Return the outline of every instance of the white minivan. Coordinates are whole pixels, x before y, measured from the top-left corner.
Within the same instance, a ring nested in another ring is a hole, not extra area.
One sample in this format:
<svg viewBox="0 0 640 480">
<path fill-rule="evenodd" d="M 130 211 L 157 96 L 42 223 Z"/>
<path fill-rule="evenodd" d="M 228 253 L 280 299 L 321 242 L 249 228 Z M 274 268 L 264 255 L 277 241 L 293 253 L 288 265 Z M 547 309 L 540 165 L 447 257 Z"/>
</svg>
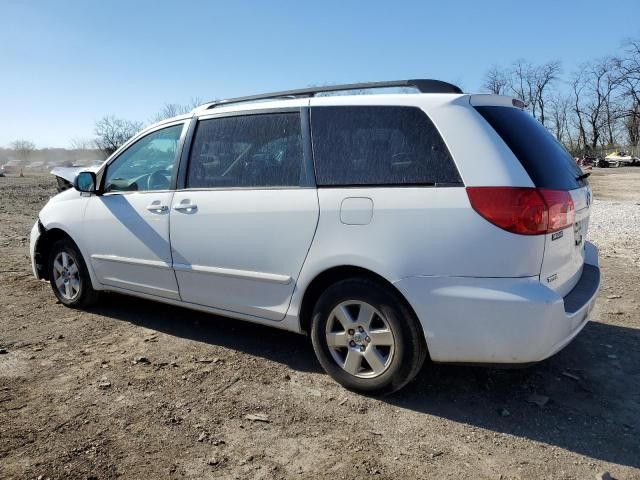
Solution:
<svg viewBox="0 0 640 480">
<path fill-rule="evenodd" d="M 585 240 L 592 195 L 585 176 L 565 149 L 514 99 L 502 96 L 465 94 L 451 84 L 434 80 L 406 80 L 302 89 L 208 103 L 190 113 L 150 126 L 127 142 L 98 169 L 77 174 L 73 187 L 50 199 L 31 232 L 31 254 L 35 276 L 49 281 L 58 300 L 70 307 L 88 307 L 102 291 L 118 292 L 308 334 L 320 363 L 332 377 L 347 388 L 366 393 L 389 393 L 402 387 L 418 373 L 427 355 L 433 362 L 487 364 L 524 364 L 543 360 L 566 346 L 585 326 L 600 284 L 597 249 Z M 402 87 L 403 92 L 363 95 L 361 90 Z"/>
</svg>

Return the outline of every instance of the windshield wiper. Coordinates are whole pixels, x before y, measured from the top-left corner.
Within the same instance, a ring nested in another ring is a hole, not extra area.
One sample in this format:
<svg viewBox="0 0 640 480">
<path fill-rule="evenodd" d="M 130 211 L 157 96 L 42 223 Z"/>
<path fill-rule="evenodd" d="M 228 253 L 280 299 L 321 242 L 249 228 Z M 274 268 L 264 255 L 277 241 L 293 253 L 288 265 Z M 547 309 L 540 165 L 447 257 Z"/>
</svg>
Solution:
<svg viewBox="0 0 640 480">
<path fill-rule="evenodd" d="M 591 174 L 590 172 L 586 172 L 576 177 L 576 180 L 582 180 L 588 178 Z"/>
</svg>

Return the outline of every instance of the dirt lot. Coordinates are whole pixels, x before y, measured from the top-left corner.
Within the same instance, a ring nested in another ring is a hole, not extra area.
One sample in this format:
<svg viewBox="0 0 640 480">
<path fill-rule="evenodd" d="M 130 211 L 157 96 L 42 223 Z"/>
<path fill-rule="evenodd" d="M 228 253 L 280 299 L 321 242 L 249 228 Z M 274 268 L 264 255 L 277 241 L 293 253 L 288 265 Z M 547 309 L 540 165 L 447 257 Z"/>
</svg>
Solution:
<svg viewBox="0 0 640 480">
<path fill-rule="evenodd" d="M 47 284 L 36 281 L 30 274 L 27 235 L 39 209 L 54 191 L 54 177 L 0 178 L 0 349 L 0 411 L 0 478 L 346 478 L 592 479 L 607 470 L 617 479 L 640 478 L 640 168 L 596 170 L 592 178 L 595 197 L 591 236 L 600 247 L 604 281 L 592 322 L 563 352 L 533 368 L 513 370 L 427 365 L 414 383 L 395 395 L 380 400 L 347 393 L 320 370 L 306 337 L 118 295 L 108 295 L 100 306 L 88 312 L 69 310 L 56 302 Z M 529 401 L 533 393 L 550 399 L 542 407 Z M 265 414 L 268 422 L 247 420 L 248 414 Z M 149 362 L 134 362 L 143 355 Z"/>
</svg>

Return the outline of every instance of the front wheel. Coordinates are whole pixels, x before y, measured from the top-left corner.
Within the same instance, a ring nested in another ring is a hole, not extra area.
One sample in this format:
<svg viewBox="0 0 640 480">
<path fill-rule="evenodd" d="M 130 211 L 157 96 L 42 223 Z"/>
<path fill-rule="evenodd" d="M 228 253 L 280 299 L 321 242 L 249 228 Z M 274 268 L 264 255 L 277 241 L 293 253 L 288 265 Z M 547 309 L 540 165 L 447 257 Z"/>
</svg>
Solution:
<svg viewBox="0 0 640 480">
<path fill-rule="evenodd" d="M 400 389 L 413 379 L 423 365 L 427 352 L 424 335 L 415 314 L 408 308 L 396 292 L 378 283 L 366 279 L 354 278 L 341 281 L 329 287 L 320 297 L 314 309 L 312 321 L 311 336 L 313 347 L 320 364 L 331 377 L 346 388 L 366 394 L 388 394 Z"/>
<path fill-rule="evenodd" d="M 95 303 L 99 295 L 92 287 L 91 280 L 82 256 L 73 242 L 67 239 L 61 239 L 53 244 L 49 254 L 48 267 L 49 279 L 53 292 L 60 302 L 67 306 L 74 308 L 85 308 Z"/>
</svg>

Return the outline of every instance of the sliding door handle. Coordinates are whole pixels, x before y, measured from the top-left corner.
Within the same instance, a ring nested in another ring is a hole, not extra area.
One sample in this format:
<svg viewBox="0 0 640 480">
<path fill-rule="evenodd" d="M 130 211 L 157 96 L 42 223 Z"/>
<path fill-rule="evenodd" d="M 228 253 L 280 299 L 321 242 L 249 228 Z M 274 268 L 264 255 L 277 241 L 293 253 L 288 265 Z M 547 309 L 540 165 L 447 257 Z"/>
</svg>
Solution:
<svg viewBox="0 0 640 480">
<path fill-rule="evenodd" d="M 177 211 L 180 211 L 188 213 L 192 213 L 196 211 L 197 209 L 197 205 L 188 201 L 184 201 L 172 207 Z"/>
</svg>

